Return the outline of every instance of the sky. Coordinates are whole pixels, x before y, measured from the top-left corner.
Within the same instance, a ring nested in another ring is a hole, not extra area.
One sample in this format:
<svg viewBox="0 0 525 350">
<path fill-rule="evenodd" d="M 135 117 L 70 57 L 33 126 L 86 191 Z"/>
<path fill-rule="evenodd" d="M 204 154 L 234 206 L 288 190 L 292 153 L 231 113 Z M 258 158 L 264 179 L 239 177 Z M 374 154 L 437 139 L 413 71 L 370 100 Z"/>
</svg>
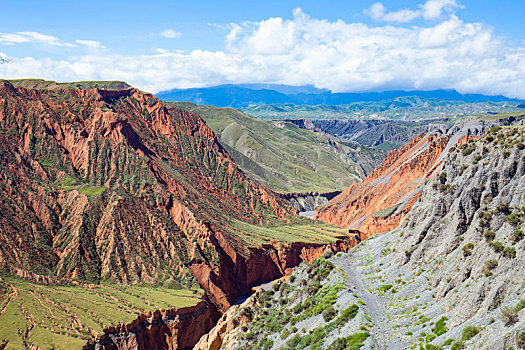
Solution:
<svg viewBox="0 0 525 350">
<path fill-rule="evenodd" d="M 45 1 L 5 0 L 0 9 L 0 79 L 37 78 L 59 81 L 98 80 L 122 80 L 142 90 L 155 92 L 176 88 L 205 87 L 228 83 L 270 83 L 294 85 L 312 85 L 337 92 L 361 92 L 366 91 L 455 89 L 463 93 L 497 94 L 525 99 L 525 32 L 522 28 L 525 5 L 524 0 L 384 0 L 380 1 L 346 0 L 305 1 L 275 0 L 241 2 L 228 0 L 218 1 L 69 1 L 55 0 Z"/>
</svg>

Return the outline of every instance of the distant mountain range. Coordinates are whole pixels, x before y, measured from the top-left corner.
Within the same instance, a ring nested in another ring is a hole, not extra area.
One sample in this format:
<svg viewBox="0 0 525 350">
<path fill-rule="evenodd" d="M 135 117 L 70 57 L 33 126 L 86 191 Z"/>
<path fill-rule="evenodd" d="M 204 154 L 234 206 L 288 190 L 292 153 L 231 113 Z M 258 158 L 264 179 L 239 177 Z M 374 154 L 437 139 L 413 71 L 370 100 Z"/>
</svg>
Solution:
<svg viewBox="0 0 525 350">
<path fill-rule="evenodd" d="M 212 105 L 220 107 L 244 108 L 250 106 L 263 104 L 290 103 L 301 105 L 339 105 L 365 101 L 378 101 L 409 96 L 415 96 L 425 98 L 432 98 L 451 101 L 460 101 L 472 103 L 487 102 L 520 101 L 499 95 L 495 96 L 490 96 L 479 94 L 461 94 L 455 90 L 405 91 L 364 92 L 360 93 L 333 93 L 327 90 L 321 90 L 311 86 L 294 86 L 271 84 L 245 84 L 235 85 L 227 84 L 212 87 L 183 89 L 176 89 L 160 92 L 155 95 L 160 99 L 166 101 L 187 101 L 199 104 Z"/>
</svg>

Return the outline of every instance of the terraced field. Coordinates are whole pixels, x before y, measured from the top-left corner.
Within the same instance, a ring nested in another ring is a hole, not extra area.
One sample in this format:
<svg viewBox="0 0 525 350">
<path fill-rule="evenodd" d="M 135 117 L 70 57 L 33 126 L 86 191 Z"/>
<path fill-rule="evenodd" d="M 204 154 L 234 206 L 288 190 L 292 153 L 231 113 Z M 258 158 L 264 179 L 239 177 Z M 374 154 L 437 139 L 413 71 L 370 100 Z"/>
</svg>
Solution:
<svg viewBox="0 0 525 350">
<path fill-rule="evenodd" d="M 201 298 L 200 292 L 183 289 L 172 289 L 165 287 L 148 285 L 136 286 L 100 285 L 79 284 L 75 285 L 42 285 L 25 281 L 9 276 L 1 276 L 0 281 L 0 342 L 4 339 L 9 341 L 6 349 L 24 349 L 32 345 L 45 349 L 79 349 L 93 336 L 102 333 L 103 328 L 112 325 L 131 322 L 140 312 L 177 307 L 185 307 L 195 305 Z"/>
</svg>

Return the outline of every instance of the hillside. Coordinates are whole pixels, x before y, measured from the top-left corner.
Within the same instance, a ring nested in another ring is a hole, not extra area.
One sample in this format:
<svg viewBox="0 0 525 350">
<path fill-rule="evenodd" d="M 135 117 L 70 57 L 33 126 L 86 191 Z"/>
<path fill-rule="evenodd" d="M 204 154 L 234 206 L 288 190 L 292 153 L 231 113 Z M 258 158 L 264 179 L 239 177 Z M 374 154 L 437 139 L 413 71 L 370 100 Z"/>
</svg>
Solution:
<svg viewBox="0 0 525 350">
<path fill-rule="evenodd" d="M 338 226 L 360 231 L 363 235 L 368 237 L 376 233 L 390 231 L 398 225 L 417 199 L 424 184 L 437 178 L 441 183 L 444 179 L 438 174 L 443 165 L 443 160 L 450 150 L 467 147 L 466 142 L 473 137 L 481 135 L 494 125 L 507 125 L 523 118 L 511 116 L 501 116 L 483 120 L 475 119 L 429 132 L 426 136 L 422 134 L 416 137 L 400 149 L 392 151 L 384 160 L 382 164 L 372 172 L 368 176 L 363 182 L 351 186 L 329 202 L 320 206 L 316 210 L 315 218 Z"/>
<path fill-rule="evenodd" d="M 170 321 L 165 324 L 173 335 L 169 340 L 172 347 L 190 347 L 238 297 L 248 294 L 252 286 L 280 277 L 302 261 L 311 261 L 327 249 L 344 250 L 356 243 L 345 232 L 324 224 L 313 224 L 295 216 L 295 211 L 269 190 L 248 180 L 218 141 L 214 133 L 198 115 L 176 108 L 168 108 L 155 97 L 132 88 L 123 90 L 84 89 L 52 84 L 34 89 L 16 87 L 3 80 L 0 84 L 0 227 L 1 306 L 0 323 L 13 325 L 0 328 L 0 338 L 9 341 L 8 348 L 41 347 L 71 348 L 86 340 L 114 330 L 110 325 L 133 320 L 127 330 L 157 317 Z M 124 343 L 143 340 L 120 337 Z"/>
<path fill-rule="evenodd" d="M 131 86 L 124 82 L 120 81 L 88 81 L 68 82 L 64 83 L 60 82 L 58 83 L 54 81 L 39 79 L 19 79 L 15 80 L 9 80 L 9 83 L 15 87 L 19 87 L 31 89 L 46 89 L 63 88 L 88 89 L 92 89 L 97 88 L 107 90 L 123 90 L 131 88 Z"/>
<path fill-rule="evenodd" d="M 303 129 L 323 133 L 338 140 L 350 141 L 379 150 L 391 150 L 402 147 L 418 135 L 422 133 L 426 133 L 430 131 L 445 132 L 455 123 L 451 118 L 442 118 L 419 121 L 383 120 L 375 119 L 359 119 L 355 120 L 343 119 L 285 119 L 285 120 L 298 126 Z"/>
<path fill-rule="evenodd" d="M 342 141 L 335 141 L 326 135 L 303 130 L 291 123 L 256 119 L 234 109 L 196 105 L 192 103 L 177 102 L 169 104 L 200 115 L 218 136 L 221 143 L 250 178 L 279 192 L 293 192 L 297 193 L 312 192 L 329 192 L 342 189 L 363 178 L 378 164 L 383 155 L 381 151 L 376 151 L 356 144 Z"/>
<path fill-rule="evenodd" d="M 208 344 L 219 344 L 225 349 L 279 348 L 302 349 L 307 347 L 329 349 L 481 349 L 494 350 L 525 349 L 525 237 L 523 233 L 525 217 L 525 132 L 523 124 L 504 128 L 494 127 L 480 138 L 471 139 L 461 147 L 456 147 L 445 156 L 439 178 L 423 184 L 420 196 L 398 228 L 369 238 L 347 253 L 340 253 L 320 259 L 309 266 L 300 266 L 285 283 L 277 283 L 266 291 L 261 291 L 223 316 L 213 330 L 199 341 L 197 349 L 205 349 Z"/>
</svg>

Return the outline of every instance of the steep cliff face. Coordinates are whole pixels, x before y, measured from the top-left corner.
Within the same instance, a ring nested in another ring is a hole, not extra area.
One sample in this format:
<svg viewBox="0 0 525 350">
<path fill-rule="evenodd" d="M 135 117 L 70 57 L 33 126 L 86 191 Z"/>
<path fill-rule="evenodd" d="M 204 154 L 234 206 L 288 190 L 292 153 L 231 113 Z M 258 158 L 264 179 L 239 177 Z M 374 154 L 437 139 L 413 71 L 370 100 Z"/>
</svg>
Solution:
<svg viewBox="0 0 525 350">
<path fill-rule="evenodd" d="M 376 233 L 389 231 L 398 226 L 417 199 L 423 185 L 427 182 L 435 179 L 442 167 L 443 160 L 450 150 L 462 145 L 470 139 L 478 137 L 494 124 L 507 124 L 511 121 L 505 119 L 485 122 L 475 120 L 461 123 L 443 130 L 436 129 L 428 135 L 420 134 L 404 146 L 389 153 L 380 166 L 373 170 L 363 182 L 354 184 L 330 201 L 316 209 L 315 218 L 342 227 L 358 230 L 368 237 Z M 446 135 L 440 132 L 447 131 Z"/>
<path fill-rule="evenodd" d="M 206 301 L 202 301 L 196 306 L 178 309 L 167 310 L 141 315 L 134 321 L 128 324 L 115 326 L 104 329 L 104 334 L 99 338 L 97 342 L 91 342 L 84 347 L 85 350 L 98 349 L 110 350 L 145 349 L 178 349 L 187 350 L 192 349 L 194 345 L 199 339 L 201 335 L 205 333 L 214 326 L 219 318 L 220 314 L 213 304 Z"/>
<path fill-rule="evenodd" d="M 316 210 L 315 218 L 325 222 L 362 231 L 368 236 L 380 232 L 388 231 L 396 227 L 409 210 L 417 198 L 420 186 L 430 177 L 435 176 L 436 170 L 440 165 L 442 154 L 447 147 L 450 137 L 445 135 L 432 135 L 426 136 L 420 135 L 401 148 L 390 153 L 379 167 L 374 170 L 362 183 L 352 185 L 331 201 Z"/>
<path fill-rule="evenodd" d="M 433 343 L 440 346 L 449 338 L 455 338 L 458 344 L 455 348 L 482 349 L 498 349 L 523 348 L 525 341 L 525 300 L 523 296 L 525 289 L 525 225 L 525 131 L 523 126 L 494 128 L 481 138 L 473 139 L 451 151 L 444 160 L 438 179 L 431 181 L 424 186 L 418 199 L 404 221 L 397 229 L 369 242 L 362 249 L 375 260 L 370 269 L 378 269 L 385 278 L 383 284 L 392 283 L 398 291 L 392 295 L 392 299 L 407 297 L 415 290 L 422 291 L 419 299 L 429 301 L 425 314 L 431 318 L 445 317 L 446 334 L 436 338 Z M 398 275 L 405 283 L 394 282 Z"/>
<path fill-rule="evenodd" d="M 379 120 L 367 119 L 363 120 L 333 119 L 320 120 L 300 119 L 292 119 L 286 120 L 304 129 L 324 133 L 340 139 L 355 142 L 367 146 L 380 146 L 381 149 L 390 150 L 404 145 L 421 133 L 426 133 L 432 130 L 439 130 L 443 134 L 451 127 L 446 124 L 447 119 L 437 119 L 424 121 L 412 122 L 397 120 Z"/>
</svg>

